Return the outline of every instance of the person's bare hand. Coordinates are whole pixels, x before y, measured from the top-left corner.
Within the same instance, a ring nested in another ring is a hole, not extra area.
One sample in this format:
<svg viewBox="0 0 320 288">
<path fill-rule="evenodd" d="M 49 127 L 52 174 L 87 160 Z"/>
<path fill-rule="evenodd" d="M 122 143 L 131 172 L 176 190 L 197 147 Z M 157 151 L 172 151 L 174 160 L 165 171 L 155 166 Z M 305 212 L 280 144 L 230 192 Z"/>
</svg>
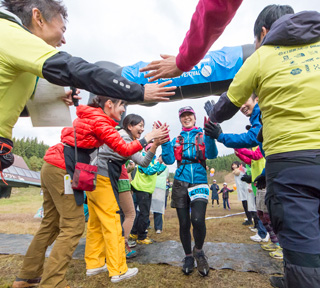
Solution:
<svg viewBox="0 0 320 288">
<path fill-rule="evenodd" d="M 73 90 L 69 90 L 65 92 L 65 96 L 62 97 L 62 99 L 65 103 L 66 105 L 71 106 L 74 104 L 72 100 L 72 91 Z M 76 95 L 73 96 L 76 99 L 81 100 L 82 98 L 83 97 L 77 95 L 81 92 L 80 91 L 78 88 L 76 91 Z"/>
<path fill-rule="evenodd" d="M 140 72 L 144 72 L 152 70 L 152 71 L 148 73 L 143 77 L 147 78 L 152 77 L 147 81 L 151 82 L 155 81 L 161 78 L 173 78 L 182 75 L 183 71 L 182 71 L 177 67 L 176 62 L 176 57 L 171 55 L 167 55 L 161 54 L 160 56 L 164 59 L 162 60 L 157 60 L 153 61 L 150 63 L 145 67 L 144 67 L 139 70 Z"/>
<path fill-rule="evenodd" d="M 168 127 L 170 127 L 165 123 L 158 128 L 157 129 L 156 125 L 153 126 L 153 130 L 150 132 L 146 134 L 145 138 L 147 142 L 149 142 L 153 139 L 161 138 L 165 138 L 169 137 L 169 131 Z"/>
<path fill-rule="evenodd" d="M 157 147 L 160 146 L 165 143 L 169 141 L 170 139 L 169 135 L 166 136 L 162 138 L 160 138 L 154 139 L 154 143 Z"/>
<path fill-rule="evenodd" d="M 172 80 L 168 80 L 170 81 L 162 82 L 161 84 L 155 83 L 151 84 L 147 84 L 143 87 L 145 87 L 144 96 L 144 102 L 154 102 L 167 101 L 171 100 L 168 97 L 175 95 L 175 92 L 171 92 L 176 89 L 176 86 L 170 86 L 172 87 L 165 86 L 172 83 Z"/>
</svg>

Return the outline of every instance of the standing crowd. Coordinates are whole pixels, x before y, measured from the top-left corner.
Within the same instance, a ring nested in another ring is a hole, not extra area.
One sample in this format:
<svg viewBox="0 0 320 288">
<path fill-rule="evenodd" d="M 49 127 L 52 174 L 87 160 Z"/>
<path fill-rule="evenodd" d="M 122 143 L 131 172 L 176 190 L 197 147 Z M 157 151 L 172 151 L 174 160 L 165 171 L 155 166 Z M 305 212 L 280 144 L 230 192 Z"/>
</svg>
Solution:
<svg viewBox="0 0 320 288">
<path fill-rule="evenodd" d="M 138 273 L 138 268 L 128 268 L 126 259 L 135 256 L 135 251 L 131 249 L 135 244 L 152 244 L 147 234 L 150 211 L 153 211 L 156 230 L 161 233 L 166 198 L 168 165 L 177 164 L 171 195 L 171 207 L 176 209 L 179 225 L 180 238 L 185 255 L 182 267 L 183 274 L 190 275 L 196 266 L 200 276 L 207 276 L 210 269 L 203 248 L 206 235 L 205 217 L 210 191 L 207 180 L 206 159 L 215 159 L 218 154 L 216 141 L 235 149 L 235 153 L 244 164 L 237 161 L 231 167 L 237 185 L 238 195 L 247 217 L 243 225 L 255 225 L 251 228 L 258 233 L 251 240 L 265 243 L 271 238 L 272 244 L 263 245 L 264 250 L 275 252 L 275 257 L 283 257 L 284 277 L 270 277 L 273 287 L 320 287 L 320 226 L 319 222 L 320 192 L 318 177 L 320 170 L 319 100 L 320 34 L 320 14 L 312 10 L 295 13 L 289 5 L 270 5 L 264 8 L 258 16 L 254 25 L 255 51 L 246 61 L 235 76 L 227 92 L 223 93 L 217 103 L 209 101 L 204 105 L 209 118 L 203 128 L 196 125 L 196 113 L 191 106 L 181 107 L 177 115 L 182 127 L 181 132 L 170 141 L 169 126 L 158 121 L 154 122 L 152 130 L 142 138 L 145 122 L 140 115 L 130 114 L 125 117 L 120 128 L 116 128 L 124 113 L 127 102 L 167 101 L 177 87 L 167 86 L 171 81 L 141 86 L 96 65 L 55 48 L 67 43 L 63 35 L 66 29 L 67 11 L 60 0 L 2 0 L 0 11 L 0 33 L 2 40 L 0 46 L 0 119 L 1 171 L 12 164 L 12 128 L 36 88 L 39 77 L 59 86 L 71 86 L 90 91 L 96 95 L 88 105 L 78 105 L 73 126 L 62 129 L 60 143 L 49 148 L 44 158 L 45 162 L 41 171 L 44 215 L 41 224 L 28 249 L 20 271 L 12 287 L 48 287 L 69 288 L 65 275 L 73 253 L 84 231 L 85 224 L 83 210 L 84 190 L 72 188 L 70 179 L 78 177 L 75 167 L 77 162 L 97 165 L 95 189 L 86 192 L 89 215 L 85 252 L 86 276 L 108 271 L 111 282 L 115 283 L 132 277 Z M 177 56 L 162 55 L 163 60 L 153 61 L 140 72 L 153 70 L 145 75 L 153 80 L 178 76 L 198 63 L 234 16 L 242 1 L 199 0 L 190 28 Z M 232 118 L 239 110 L 250 119 L 246 134 L 224 134 L 219 124 Z M 213 206 L 218 194 L 222 194 L 224 208 L 230 210 L 229 193 L 234 192 L 224 183 L 222 189 L 215 183 L 211 185 Z M 70 90 L 62 101 L 71 106 L 79 96 Z M 53 248 L 46 263 L 45 256 L 47 248 L 54 242 Z M 137 164 L 131 180 L 127 169 L 133 169 L 132 161 Z M 162 149 L 162 155 L 156 161 L 155 154 L 160 145 Z M 192 248 L 191 225 L 194 244 Z"/>
</svg>

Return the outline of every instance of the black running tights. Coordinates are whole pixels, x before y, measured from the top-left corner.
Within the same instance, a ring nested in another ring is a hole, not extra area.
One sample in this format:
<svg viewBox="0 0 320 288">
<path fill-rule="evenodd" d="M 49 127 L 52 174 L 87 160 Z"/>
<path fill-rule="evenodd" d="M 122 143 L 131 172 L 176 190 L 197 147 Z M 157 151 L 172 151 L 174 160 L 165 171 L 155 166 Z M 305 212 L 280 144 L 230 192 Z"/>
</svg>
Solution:
<svg viewBox="0 0 320 288">
<path fill-rule="evenodd" d="M 202 201 L 198 201 L 191 203 L 191 217 L 189 208 L 176 208 L 179 221 L 180 231 L 180 239 L 182 243 L 185 254 L 187 255 L 192 253 L 191 246 L 191 234 L 190 232 L 191 222 L 193 227 L 193 235 L 195 243 L 195 247 L 200 250 L 202 249 L 206 234 L 205 216 L 206 212 L 207 203 Z"/>
<path fill-rule="evenodd" d="M 248 211 L 248 205 L 247 200 L 243 200 L 245 201 L 242 201 L 242 204 L 246 215 L 248 220 L 248 222 L 251 222 L 252 224 L 252 217 L 251 212 Z"/>
</svg>

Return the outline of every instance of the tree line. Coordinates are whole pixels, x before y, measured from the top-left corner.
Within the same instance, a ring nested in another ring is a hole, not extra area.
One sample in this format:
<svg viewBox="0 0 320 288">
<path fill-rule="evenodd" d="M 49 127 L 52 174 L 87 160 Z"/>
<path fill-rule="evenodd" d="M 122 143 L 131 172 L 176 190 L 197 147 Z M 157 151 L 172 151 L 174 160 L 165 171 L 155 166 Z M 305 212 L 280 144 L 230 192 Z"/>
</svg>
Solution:
<svg viewBox="0 0 320 288">
<path fill-rule="evenodd" d="M 43 141 L 39 142 L 37 138 L 27 138 L 23 137 L 22 139 L 18 139 L 14 137 L 12 140 L 13 142 L 13 153 L 22 157 L 28 166 L 30 170 L 36 171 L 40 171 L 44 161 L 43 158 L 46 152 L 49 147 L 49 145 L 45 145 Z"/>
<path fill-rule="evenodd" d="M 206 163 L 209 168 L 209 174 L 211 168 L 214 168 L 216 172 L 225 171 L 231 172 L 231 165 L 234 161 L 238 161 L 241 162 L 238 157 L 234 154 L 228 154 L 230 155 L 219 156 L 215 159 L 206 160 Z"/>
</svg>

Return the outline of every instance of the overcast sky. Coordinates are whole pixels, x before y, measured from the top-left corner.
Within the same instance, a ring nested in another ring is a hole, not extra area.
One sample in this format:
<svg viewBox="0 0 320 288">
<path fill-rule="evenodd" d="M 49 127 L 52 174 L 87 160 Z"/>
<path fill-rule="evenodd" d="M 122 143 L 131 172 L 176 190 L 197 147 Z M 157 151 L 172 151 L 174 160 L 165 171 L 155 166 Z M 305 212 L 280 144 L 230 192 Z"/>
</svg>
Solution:
<svg viewBox="0 0 320 288">
<path fill-rule="evenodd" d="M 110 61 L 123 66 L 131 65 L 139 61 L 149 62 L 159 58 L 159 53 L 176 55 L 185 35 L 189 28 L 191 17 L 199 0 L 139 0 L 135 1 L 127 0 L 108 1 L 104 0 L 64 0 L 69 16 L 65 36 L 67 44 L 59 49 L 68 52 L 74 56 L 79 56 L 90 62 L 105 61 Z M 287 4 L 292 6 L 296 12 L 307 10 L 319 10 L 319 0 L 258 1 L 254 0 L 244 0 L 232 21 L 218 40 L 214 44 L 210 50 L 218 50 L 225 46 L 235 46 L 244 44 L 253 43 L 253 27 L 256 17 L 264 7 L 270 4 Z M 157 119 L 169 124 L 171 130 L 170 134 L 171 138 L 179 134 L 181 127 L 178 117 L 178 109 L 183 106 L 191 105 L 197 113 L 197 125 L 202 126 L 205 113 L 203 107 L 206 100 L 211 99 L 219 100 L 217 96 L 210 96 L 205 98 L 160 104 L 152 107 L 147 107 L 136 105 L 128 107 L 128 113 L 140 114 L 146 121 L 146 131 L 150 131 L 152 122 Z M 55 128 L 33 128 L 29 118 L 20 118 L 14 129 L 13 136 L 19 138 L 36 136 L 46 144 L 53 145 L 59 142 L 61 127 Z M 234 118 L 221 124 L 224 133 L 238 133 L 245 132 L 245 127 L 248 123 L 248 119 L 239 112 Z M 219 155 L 231 154 L 234 150 L 225 148 L 222 144 L 218 144 Z M 83 99 L 79 104 L 87 104 L 88 93 L 82 90 L 81 95 Z M 75 117 L 74 106 L 71 110 L 73 119 Z"/>
</svg>

